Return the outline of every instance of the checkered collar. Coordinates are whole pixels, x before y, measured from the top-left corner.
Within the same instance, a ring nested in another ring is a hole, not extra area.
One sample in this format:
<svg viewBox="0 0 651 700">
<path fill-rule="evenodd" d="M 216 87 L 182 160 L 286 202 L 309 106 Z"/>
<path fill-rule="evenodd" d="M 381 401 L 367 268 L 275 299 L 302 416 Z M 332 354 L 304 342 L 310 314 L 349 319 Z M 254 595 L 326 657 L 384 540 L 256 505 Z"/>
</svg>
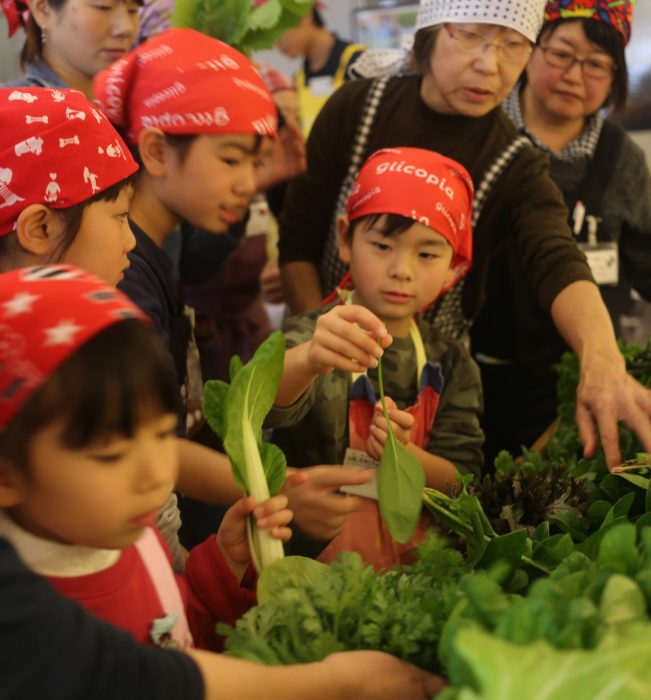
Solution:
<svg viewBox="0 0 651 700">
<path fill-rule="evenodd" d="M 516 86 L 502 104 L 504 110 L 514 123 L 518 130 L 528 136 L 537 147 L 550 157 L 563 161 L 571 161 L 581 159 L 590 159 L 594 155 L 604 121 L 600 115 L 596 114 L 587 119 L 583 132 L 560 151 L 554 151 L 540 141 L 526 129 L 522 113 L 520 97 L 520 87 Z"/>
</svg>

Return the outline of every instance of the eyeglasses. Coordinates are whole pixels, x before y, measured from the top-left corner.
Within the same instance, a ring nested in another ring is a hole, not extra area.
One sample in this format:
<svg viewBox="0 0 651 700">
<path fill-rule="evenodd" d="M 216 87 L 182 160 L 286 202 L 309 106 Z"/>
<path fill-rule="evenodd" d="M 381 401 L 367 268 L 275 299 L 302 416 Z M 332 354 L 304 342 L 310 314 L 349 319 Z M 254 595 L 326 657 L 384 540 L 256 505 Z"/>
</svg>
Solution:
<svg viewBox="0 0 651 700">
<path fill-rule="evenodd" d="M 532 49 L 532 44 L 523 38 L 508 37 L 499 42 L 493 42 L 489 41 L 486 34 L 470 31 L 462 28 L 456 25 L 450 25 L 446 24 L 445 28 L 450 37 L 457 42 L 460 49 L 465 52 L 471 54 L 478 54 L 487 47 L 494 46 L 499 57 L 505 61 L 515 63 L 525 60 Z"/>
<path fill-rule="evenodd" d="M 617 71 L 617 66 L 612 63 L 605 60 L 601 60 L 591 57 L 580 59 L 573 53 L 560 49 L 546 46 L 537 46 L 543 53 L 544 60 L 552 67 L 568 70 L 577 63 L 581 66 L 584 75 L 597 79 L 606 79 L 611 77 Z"/>
</svg>

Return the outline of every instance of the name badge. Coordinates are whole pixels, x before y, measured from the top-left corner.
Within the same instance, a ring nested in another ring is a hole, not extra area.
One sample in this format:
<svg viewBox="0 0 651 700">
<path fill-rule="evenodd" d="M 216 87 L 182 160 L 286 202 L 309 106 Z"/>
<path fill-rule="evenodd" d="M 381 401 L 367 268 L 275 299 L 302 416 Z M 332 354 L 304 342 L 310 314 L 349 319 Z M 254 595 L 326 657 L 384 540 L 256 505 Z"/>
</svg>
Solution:
<svg viewBox="0 0 651 700">
<path fill-rule="evenodd" d="M 348 448 L 344 456 L 344 466 L 355 467 L 362 469 L 373 469 L 374 471 L 370 480 L 363 484 L 357 485 L 344 485 L 339 489 L 341 492 L 348 493 L 370 499 L 375 500 L 379 499 L 377 483 L 377 469 L 380 463 L 370 457 L 365 451 Z"/>
<path fill-rule="evenodd" d="M 334 90 L 334 84 L 332 76 L 319 76 L 321 77 L 316 77 L 309 80 L 308 85 L 309 90 L 316 96 L 321 97 L 326 97 L 332 94 Z"/>
<path fill-rule="evenodd" d="M 580 249 L 584 252 L 596 282 L 599 286 L 617 286 L 619 282 L 619 262 L 618 245 L 614 242 L 603 242 L 605 243 L 587 244 L 579 244 Z"/>
</svg>

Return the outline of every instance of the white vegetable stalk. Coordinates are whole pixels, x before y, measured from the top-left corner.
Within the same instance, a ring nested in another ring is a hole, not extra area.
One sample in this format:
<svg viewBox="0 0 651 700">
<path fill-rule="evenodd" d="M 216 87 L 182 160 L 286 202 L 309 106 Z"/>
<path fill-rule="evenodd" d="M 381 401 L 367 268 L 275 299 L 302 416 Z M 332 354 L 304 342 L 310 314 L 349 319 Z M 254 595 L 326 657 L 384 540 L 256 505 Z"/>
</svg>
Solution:
<svg viewBox="0 0 651 700">
<path fill-rule="evenodd" d="M 270 498 L 270 494 L 263 465 L 258 447 L 248 415 L 242 414 L 242 429 L 245 459 L 246 479 L 249 493 L 255 500 L 256 504 L 264 502 Z M 283 543 L 278 539 L 271 536 L 267 530 L 258 528 L 252 515 L 248 517 L 247 523 L 248 540 L 255 569 L 259 572 L 284 557 Z M 248 390 L 247 392 L 247 406 L 248 404 Z"/>
</svg>

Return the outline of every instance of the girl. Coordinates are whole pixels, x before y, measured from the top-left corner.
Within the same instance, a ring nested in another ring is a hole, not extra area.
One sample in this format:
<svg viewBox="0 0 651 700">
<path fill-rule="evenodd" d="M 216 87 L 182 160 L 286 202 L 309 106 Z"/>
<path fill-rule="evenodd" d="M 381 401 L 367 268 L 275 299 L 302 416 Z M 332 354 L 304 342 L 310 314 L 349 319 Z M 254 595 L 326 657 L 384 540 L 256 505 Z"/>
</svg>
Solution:
<svg viewBox="0 0 651 700">
<path fill-rule="evenodd" d="M 168 356 L 152 329 L 142 324 L 143 316 L 121 293 L 75 267 L 53 266 L 21 269 L 4 275 L 1 340 L 3 358 L 0 382 L 2 393 L 0 404 L 1 508 L 0 533 L 11 541 L 27 565 L 100 617 L 129 630 L 138 641 L 163 645 L 190 646 L 193 638 L 198 646 L 216 649 L 215 618 L 233 623 L 254 600 L 246 535 L 246 518 L 255 508 L 251 498 L 241 500 L 228 511 L 218 533 L 193 550 L 186 564 L 185 590 L 177 587 L 161 542 L 152 527 L 177 477 L 178 453 L 175 437 L 177 394 Z M 255 507 L 259 525 L 280 539 L 289 539 L 287 498 L 279 495 Z"/>
<path fill-rule="evenodd" d="M 136 243 L 128 224 L 128 212 L 137 165 L 124 143 L 106 118 L 77 91 L 33 87 L 29 88 L 0 88 L 0 120 L 4 126 L 0 134 L 0 256 L 0 270 L 5 271 L 29 265 L 64 261 L 79 266 L 100 277 L 110 284 L 117 284 L 129 264 L 127 255 Z"/>
<path fill-rule="evenodd" d="M 138 13 L 143 0 L 103 0 L 97 3 L 86 0 L 8 0 L 1 5 L 9 23 L 9 31 L 23 23 L 26 34 L 26 39 L 21 55 L 21 64 L 25 74 L 5 84 L 13 86 L 73 87 L 83 92 L 88 98 L 92 98 L 92 81 L 95 74 L 123 56 L 133 45 L 138 28 Z"/>
</svg>

